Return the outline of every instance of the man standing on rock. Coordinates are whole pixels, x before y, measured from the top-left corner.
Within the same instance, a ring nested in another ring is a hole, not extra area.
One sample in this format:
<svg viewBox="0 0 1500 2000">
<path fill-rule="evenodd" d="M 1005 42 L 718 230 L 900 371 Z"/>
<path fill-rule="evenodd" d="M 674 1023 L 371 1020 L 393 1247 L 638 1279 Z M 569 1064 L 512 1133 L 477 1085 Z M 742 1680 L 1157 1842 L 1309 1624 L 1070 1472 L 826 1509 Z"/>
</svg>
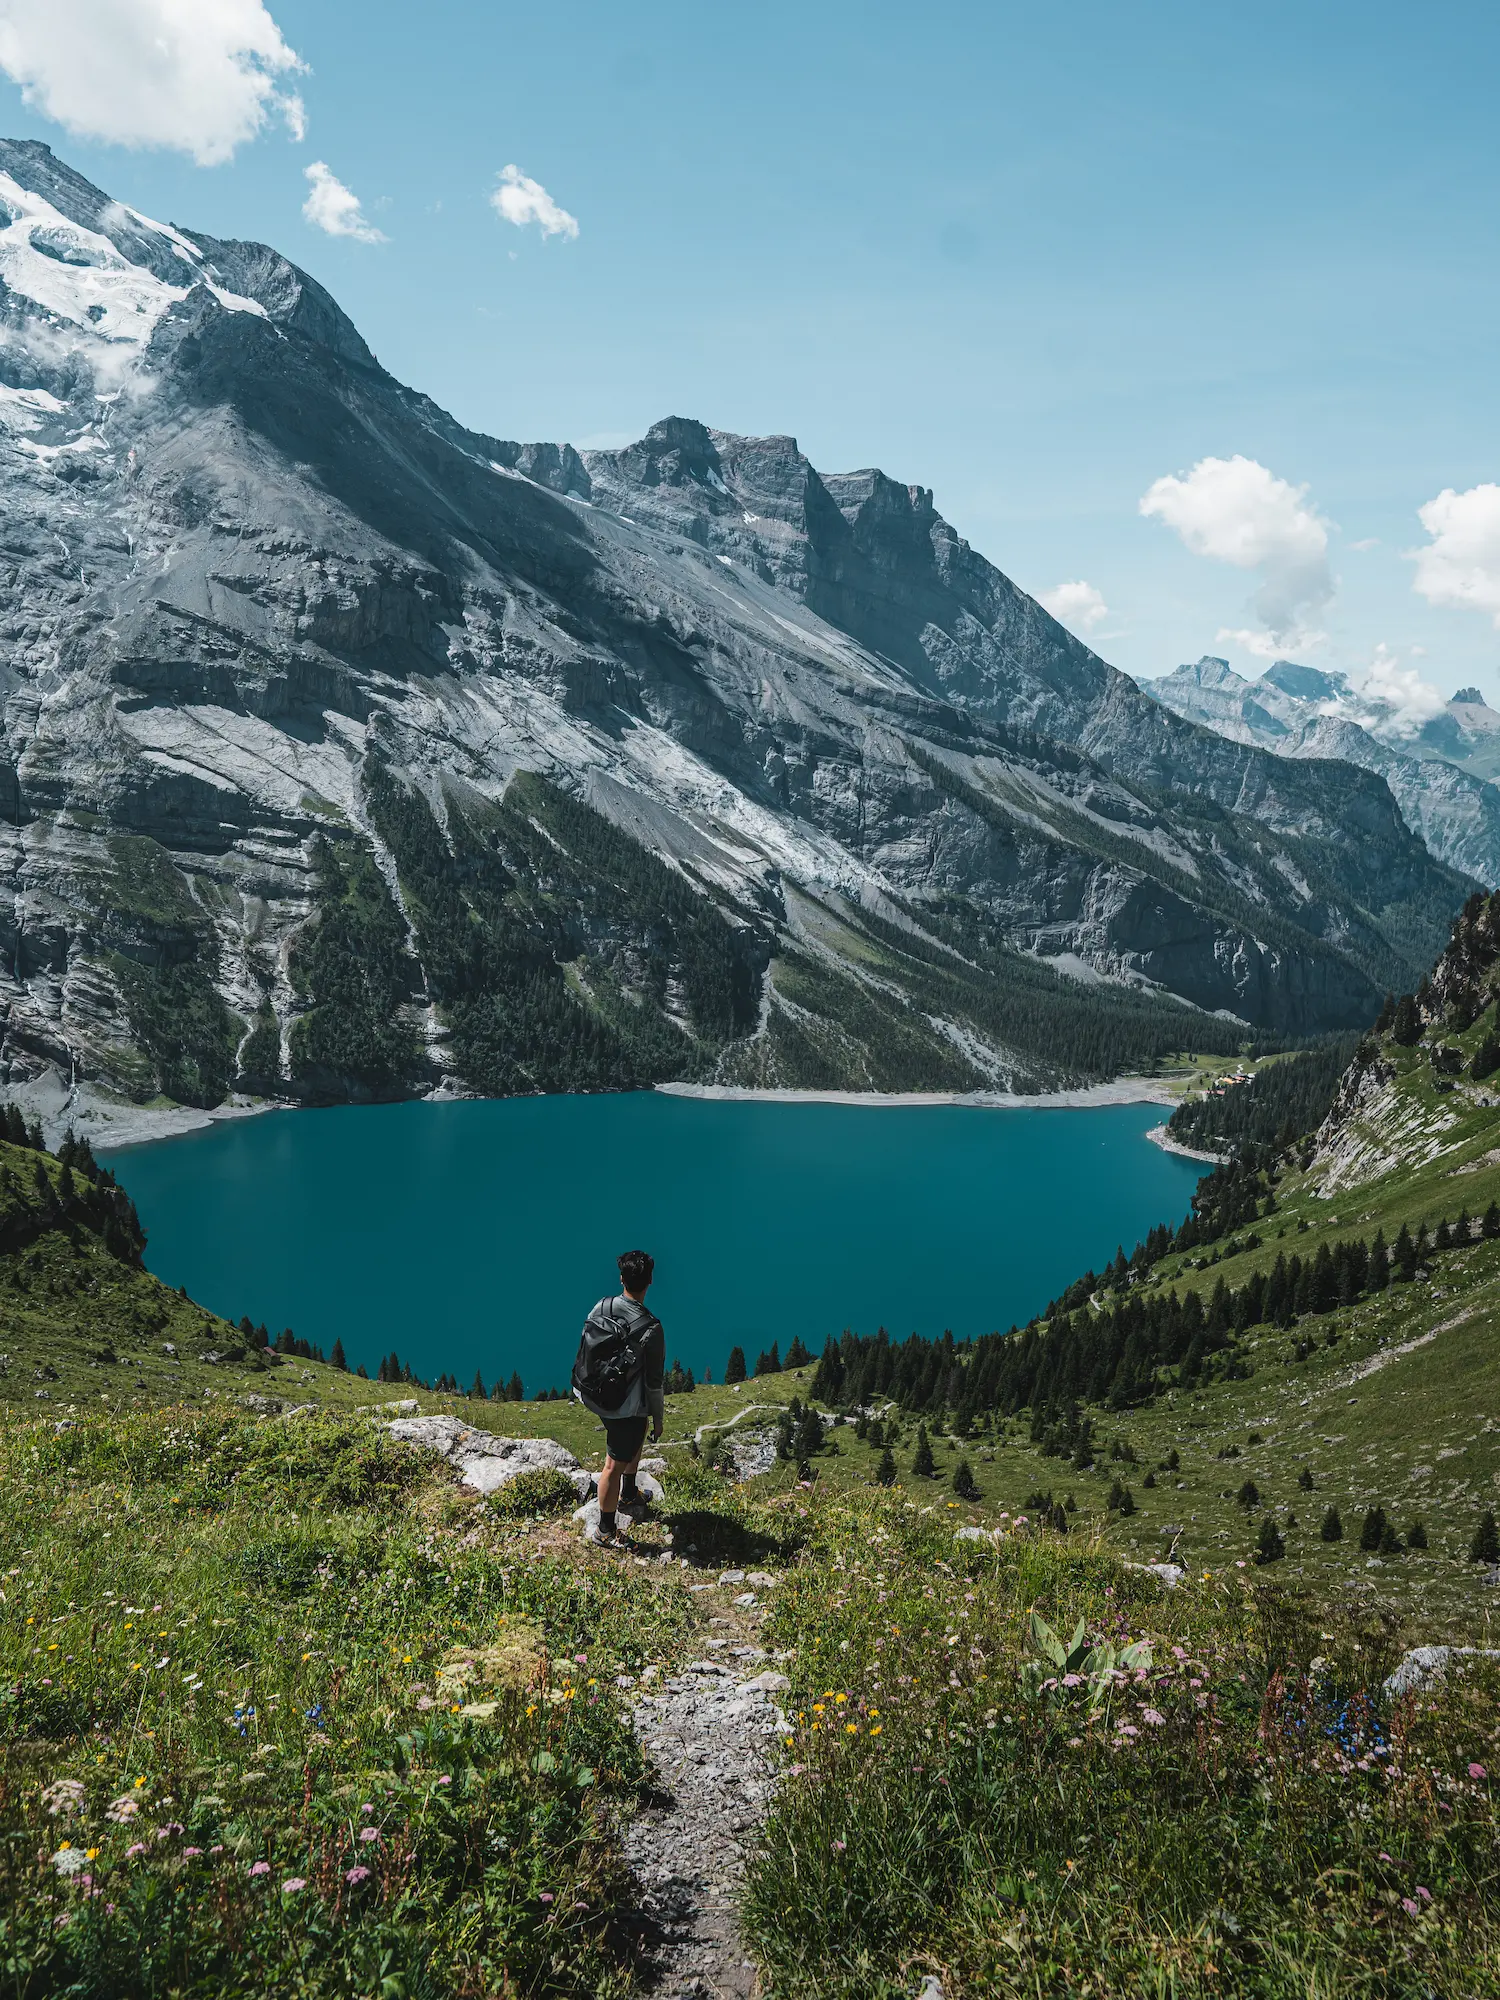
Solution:
<svg viewBox="0 0 1500 2000">
<path fill-rule="evenodd" d="M 590 1538 L 602 1546 L 628 1546 L 628 1534 L 617 1522 L 617 1508 L 639 1520 L 648 1503 L 637 1487 L 636 1476 L 649 1425 L 653 1443 L 661 1437 L 664 1419 L 665 1338 L 661 1323 L 643 1303 L 654 1274 L 654 1260 L 643 1250 L 628 1250 L 618 1258 L 622 1294 L 600 1300 L 586 1318 L 572 1377 L 573 1395 L 584 1407 L 603 1420 L 606 1433 L 606 1461 L 598 1483 L 599 1520 Z"/>
</svg>

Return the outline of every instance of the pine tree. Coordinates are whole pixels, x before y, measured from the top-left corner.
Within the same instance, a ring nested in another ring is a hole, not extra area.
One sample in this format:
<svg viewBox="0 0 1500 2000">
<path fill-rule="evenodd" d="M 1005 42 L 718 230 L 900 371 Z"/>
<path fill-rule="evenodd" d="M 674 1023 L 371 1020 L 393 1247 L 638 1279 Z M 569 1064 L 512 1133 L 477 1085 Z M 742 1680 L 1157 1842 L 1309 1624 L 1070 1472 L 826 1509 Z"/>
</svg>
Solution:
<svg viewBox="0 0 1500 2000">
<path fill-rule="evenodd" d="M 476 1368 L 476 1373 L 470 1393 L 470 1397 L 482 1400 L 486 1400 L 489 1395 L 483 1380 L 481 1371 Z"/>
<path fill-rule="evenodd" d="M 896 1462 L 890 1447 L 886 1445 L 883 1449 L 874 1475 L 876 1483 L 883 1487 L 891 1487 L 895 1483 L 897 1476 Z"/>
<path fill-rule="evenodd" d="M 1307 1492 L 1315 1490 L 1316 1482 L 1310 1468 L 1304 1467 L 1299 1474 L 1297 1483 L 1300 1490 Z"/>
<path fill-rule="evenodd" d="M 1429 1545 L 1427 1533 L 1421 1519 L 1417 1518 L 1412 1521 L 1406 1536 L 1406 1544 L 1409 1550 L 1426 1550 Z"/>
<path fill-rule="evenodd" d="M 1342 1540 L 1343 1532 L 1341 1518 L 1337 1507 L 1331 1504 L 1326 1511 L 1320 1529 L 1320 1536 L 1323 1541 L 1330 1543 Z"/>
<path fill-rule="evenodd" d="M 797 1430 L 797 1451 L 800 1460 L 809 1460 L 823 1448 L 825 1437 L 824 1427 L 818 1411 L 809 1403 L 804 1409 Z"/>
<path fill-rule="evenodd" d="M 953 1491 L 961 1500 L 974 1501 L 980 1497 L 970 1464 L 967 1457 L 960 1457 L 953 1473 L 952 1482 Z"/>
<path fill-rule="evenodd" d="M 517 1371 L 512 1374 L 507 1385 L 507 1399 L 514 1402 L 524 1401 L 524 1383 L 518 1371 Z"/>
<path fill-rule="evenodd" d="M 330 1358 L 332 1367 L 340 1371 L 347 1372 L 348 1366 L 341 1338 L 336 1337 Z"/>
<path fill-rule="evenodd" d="M 1254 1559 L 1257 1564 L 1264 1565 L 1280 1560 L 1285 1554 L 1285 1544 L 1273 1517 L 1269 1513 L 1262 1518 Z"/>
<path fill-rule="evenodd" d="M 1394 1020 L 1396 1003 L 1394 995 L 1388 992 L 1375 1024 L 1375 1034 L 1382 1035 L 1390 1032 Z"/>
<path fill-rule="evenodd" d="M 925 1424 L 919 1424 L 912 1468 L 913 1474 L 918 1477 L 929 1478 L 935 1474 L 935 1463 L 927 1431 Z"/>
<path fill-rule="evenodd" d="M 1491 1565 L 1500 1564 L 1500 1532 L 1493 1509 L 1487 1509 L 1476 1529 L 1469 1551 L 1469 1560 Z"/>
<path fill-rule="evenodd" d="M 1481 1224 L 1482 1235 L 1486 1239 L 1491 1240 L 1500 1236 L 1500 1204 L 1492 1200 L 1486 1208 Z"/>
<path fill-rule="evenodd" d="M 784 1365 L 785 1370 L 793 1370 L 809 1366 L 813 1358 L 799 1336 L 794 1338 L 788 1350 Z"/>
<path fill-rule="evenodd" d="M 1242 1484 L 1235 1497 L 1238 1505 L 1248 1512 L 1258 1507 L 1261 1503 L 1261 1496 L 1255 1482 L 1247 1478 Z"/>
<path fill-rule="evenodd" d="M 1403 1222 L 1393 1250 L 1395 1268 L 1402 1281 L 1409 1283 L 1414 1280 L 1417 1264 L 1417 1250 L 1407 1225 Z"/>
<path fill-rule="evenodd" d="M 796 1419 L 793 1406 L 784 1407 L 777 1421 L 777 1455 L 779 1459 L 789 1460 L 793 1457 Z"/>
<path fill-rule="evenodd" d="M 1402 1543 L 1393 1526 L 1387 1520 L 1382 1527 L 1380 1540 L 1378 1546 L 1378 1553 L 1384 1557 L 1399 1555 L 1402 1551 Z"/>
<path fill-rule="evenodd" d="M 1397 1043 L 1406 1046 L 1413 1046 L 1421 1040 L 1423 1026 L 1421 1016 L 1414 998 L 1410 995 L 1403 995 L 1397 1002 L 1393 1018 L 1391 1032 Z"/>
<path fill-rule="evenodd" d="M 1363 1552 L 1374 1553 L 1379 1552 L 1382 1536 L 1386 1527 L 1386 1519 L 1383 1508 L 1378 1505 L 1366 1512 L 1359 1539 L 1359 1547 Z"/>
<path fill-rule="evenodd" d="M 745 1356 L 742 1347 L 735 1345 L 730 1351 L 725 1367 L 724 1380 L 726 1386 L 745 1382 L 747 1373 Z"/>
<path fill-rule="evenodd" d="M 1390 1258 L 1382 1227 L 1377 1232 L 1370 1254 L 1367 1278 L 1367 1288 L 1372 1292 L 1380 1292 L 1388 1288 L 1390 1277 Z"/>
</svg>

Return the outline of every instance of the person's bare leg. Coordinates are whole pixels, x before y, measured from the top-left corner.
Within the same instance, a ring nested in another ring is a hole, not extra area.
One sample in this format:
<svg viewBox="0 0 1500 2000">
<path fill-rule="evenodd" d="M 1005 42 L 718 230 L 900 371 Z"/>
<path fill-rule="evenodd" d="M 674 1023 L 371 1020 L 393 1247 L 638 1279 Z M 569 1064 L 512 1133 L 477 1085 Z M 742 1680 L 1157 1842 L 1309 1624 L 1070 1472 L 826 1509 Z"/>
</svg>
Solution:
<svg viewBox="0 0 1500 2000">
<path fill-rule="evenodd" d="M 604 1467 L 598 1483 L 598 1501 L 601 1514 L 613 1514 L 616 1510 L 624 1474 L 628 1470 L 634 1472 L 634 1466 L 626 1467 L 607 1454 Z"/>
</svg>

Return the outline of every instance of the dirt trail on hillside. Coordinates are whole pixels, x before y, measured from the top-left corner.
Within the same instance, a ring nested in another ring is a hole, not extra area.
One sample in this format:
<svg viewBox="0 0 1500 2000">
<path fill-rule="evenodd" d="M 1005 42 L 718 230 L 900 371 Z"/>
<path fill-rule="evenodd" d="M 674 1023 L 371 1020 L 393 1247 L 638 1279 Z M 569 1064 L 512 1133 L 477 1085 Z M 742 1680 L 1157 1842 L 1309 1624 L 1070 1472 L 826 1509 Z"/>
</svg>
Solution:
<svg viewBox="0 0 1500 2000">
<path fill-rule="evenodd" d="M 764 1816 L 774 1781 L 769 1754 L 776 1735 L 787 1725 L 778 1705 L 789 1683 L 784 1675 L 764 1667 L 765 1655 L 758 1646 L 726 1644 L 721 1656 L 700 1658 L 637 1696 L 632 1722 L 656 1773 L 658 1793 L 632 1823 L 624 1841 L 627 1860 L 638 1881 L 656 1972 L 649 1989 L 660 2000 L 751 2000 L 757 1989 L 755 1968 L 740 1939 L 735 1908 L 745 1860 L 744 1836 L 752 1834 Z"/>
</svg>

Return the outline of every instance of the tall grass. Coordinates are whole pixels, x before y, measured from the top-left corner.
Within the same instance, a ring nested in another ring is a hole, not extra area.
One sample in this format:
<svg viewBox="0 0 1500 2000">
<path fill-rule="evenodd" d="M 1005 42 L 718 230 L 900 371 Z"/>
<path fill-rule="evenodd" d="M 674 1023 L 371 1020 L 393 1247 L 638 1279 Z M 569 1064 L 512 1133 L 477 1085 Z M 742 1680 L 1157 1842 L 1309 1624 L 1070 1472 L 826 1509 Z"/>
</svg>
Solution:
<svg viewBox="0 0 1500 2000">
<path fill-rule="evenodd" d="M 1389 1703 L 1381 1688 L 1396 1652 L 1390 1633 L 1320 1623 L 1231 1570 L 1171 1593 L 1076 1542 L 1027 1537 L 978 1556 L 898 1505 L 822 1524 L 819 1564 L 803 1568 L 778 1597 L 776 1635 L 798 1649 L 785 1777 L 747 1886 L 746 1923 L 774 1994 L 806 2000 L 912 1992 L 920 1969 L 939 1970 L 948 1994 L 1484 1995 L 1500 1991 L 1500 1857 L 1490 1773 L 1500 1762 L 1494 1673 L 1456 1677 L 1441 1693 Z M 1133 1672 L 1050 1674 L 1037 1661 L 1027 1614 L 1036 1606 L 1069 1632 L 1079 1617 L 1100 1646 L 1147 1641 L 1152 1663 Z"/>
</svg>

